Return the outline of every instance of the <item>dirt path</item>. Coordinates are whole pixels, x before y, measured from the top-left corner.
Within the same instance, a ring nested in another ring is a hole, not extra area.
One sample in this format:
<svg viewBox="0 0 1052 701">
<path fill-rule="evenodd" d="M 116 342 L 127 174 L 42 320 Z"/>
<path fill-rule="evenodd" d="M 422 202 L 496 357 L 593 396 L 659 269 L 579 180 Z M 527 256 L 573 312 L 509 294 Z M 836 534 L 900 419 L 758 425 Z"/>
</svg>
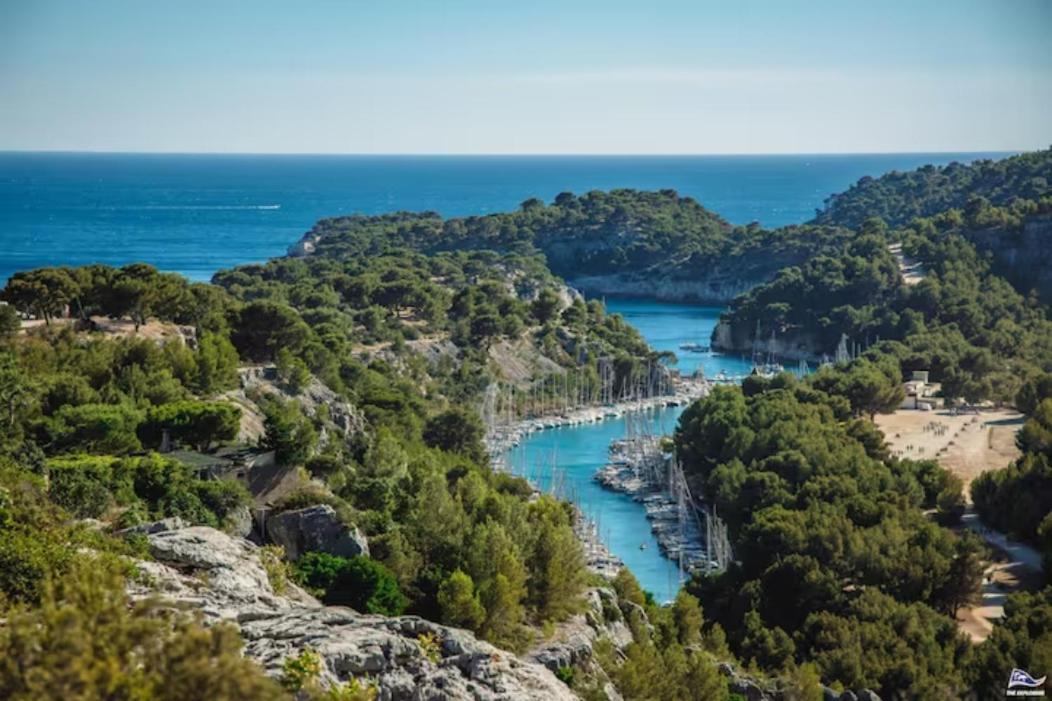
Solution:
<svg viewBox="0 0 1052 701">
<path fill-rule="evenodd" d="M 925 278 L 926 272 L 922 264 L 907 257 L 902 250 L 902 243 L 894 243 L 888 245 L 888 249 L 896 259 L 905 284 L 910 286 L 915 285 Z"/>
<path fill-rule="evenodd" d="M 978 603 L 960 610 L 957 617 L 958 625 L 974 643 L 981 643 L 992 633 L 994 623 L 1004 616 L 1004 604 L 1009 594 L 1019 591 L 1033 591 L 1043 586 L 1042 561 L 1040 553 L 1033 548 L 1010 540 L 1003 534 L 984 527 L 970 504 L 963 520 L 964 527 L 973 530 L 981 536 L 990 548 L 991 555 L 986 565 Z"/>
</svg>

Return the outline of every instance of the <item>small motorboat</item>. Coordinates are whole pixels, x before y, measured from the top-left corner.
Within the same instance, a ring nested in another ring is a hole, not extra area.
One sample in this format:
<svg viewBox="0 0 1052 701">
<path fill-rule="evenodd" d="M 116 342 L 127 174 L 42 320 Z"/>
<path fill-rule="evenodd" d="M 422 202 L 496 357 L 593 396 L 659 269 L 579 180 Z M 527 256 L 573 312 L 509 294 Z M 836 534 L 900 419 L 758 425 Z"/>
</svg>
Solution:
<svg viewBox="0 0 1052 701">
<path fill-rule="evenodd" d="M 683 343 L 678 347 L 682 350 L 689 352 L 702 353 L 710 351 L 710 346 L 705 344 L 695 343 Z"/>
</svg>

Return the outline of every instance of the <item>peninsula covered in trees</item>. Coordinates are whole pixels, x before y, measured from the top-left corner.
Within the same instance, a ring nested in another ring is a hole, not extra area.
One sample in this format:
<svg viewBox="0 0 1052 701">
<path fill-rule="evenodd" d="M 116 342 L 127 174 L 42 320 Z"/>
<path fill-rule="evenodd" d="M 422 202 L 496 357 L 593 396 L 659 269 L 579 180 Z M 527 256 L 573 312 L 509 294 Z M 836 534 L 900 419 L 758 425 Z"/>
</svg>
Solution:
<svg viewBox="0 0 1052 701">
<path fill-rule="evenodd" d="M 313 254 L 325 256 L 375 255 L 391 248 L 407 247 L 424 252 L 483 250 L 526 254 L 541 253 L 551 271 L 586 293 L 615 296 L 630 295 L 698 301 L 726 301 L 752 285 L 767 280 L 781 267 L 798 263 L 847 239 L 849 230 L 830 226 L 792 226 L 769 230 L 755 224 L 734 227 L 690 198 L 671 190 L 647 192 L 626 189 L 577 195 L 562 192 L 549 205 L 535 198 L 523 202 L 517 211 L 483 216 L 445 219 L 433 212 L 341 217 L 321 221 L 291 250 L 295 254 Z"/>
</svg>

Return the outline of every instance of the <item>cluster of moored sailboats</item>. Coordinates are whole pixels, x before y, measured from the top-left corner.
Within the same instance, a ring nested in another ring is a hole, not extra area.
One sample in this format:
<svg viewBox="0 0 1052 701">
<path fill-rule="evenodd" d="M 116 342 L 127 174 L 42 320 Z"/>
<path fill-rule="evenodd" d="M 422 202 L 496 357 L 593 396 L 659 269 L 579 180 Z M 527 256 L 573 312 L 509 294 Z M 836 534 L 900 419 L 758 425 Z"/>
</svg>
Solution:
<svg viewBox="0 0 1052 701">
<path fill-rule="evenodd" d="M 708 393 L 709 383 L 702 378 L 682 378 L 672 384 L 672 393 L 642 398 L 634 398 L 598 406 L 587 406 L 566 411 L 488 426 L 486 443 L 495 465 L 500 465 L 504 453 L 520 444 L 528 435 L 541 430 L 595 423 L 609 419 L 616 419 L 631 413 L 667 407 L 686 405 Z"/>
<path fill-rule="evenodd" d="M 682 572 L 687 573 L 699 569 L 719 568 L 719 563 L 709 558 L 704 545 L 701 514 L 690 496 L 674 458 L 662 452 L 659 437 L 640 435 L 612 441 L 610 448 L 610 462 L 596 472 L 595 479 L 604 487 L 627 494 L 643 505 L 653 533 L 663 554 L 678 564 Z M 639 547 L 646 548 L 645 542 Z"/>
</svg>

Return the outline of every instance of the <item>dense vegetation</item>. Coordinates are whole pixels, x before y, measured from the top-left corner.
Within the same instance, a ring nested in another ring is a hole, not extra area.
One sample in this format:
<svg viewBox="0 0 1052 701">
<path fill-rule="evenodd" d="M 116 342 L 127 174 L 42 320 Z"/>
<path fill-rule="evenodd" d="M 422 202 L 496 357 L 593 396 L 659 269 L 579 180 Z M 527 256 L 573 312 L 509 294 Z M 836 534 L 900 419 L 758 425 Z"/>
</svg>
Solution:
<svg viewBox="0 0 1052 701">
<path fill-rule="evenodd" d="M 742 327 L 809 336 L 817 348 L 831 348 L 844 332 L 867 350 L 851 362 L 823 369 L 807 379 L 750 377 L 741 388 L 720 388 L 685 412 L 674 442 L 690 479 L 728 524 L 736 560 L 721 576 L 698 578 L 668 606 L 658 606 L 625 571 L 613 583 L 620 605 L 603 605 L 606 622 L 625 621 L 633 639 L 622 653 L 600 642 L 592 663 L 559 675 L 586 698 L 603 698 L 602 682 L 610 678 L 626 699 L 728 697 L 715 663 L 736 656 L 754 669 L 778 674 L 792 698 L 816 698 L 821 680 L 896 697 L 939 698 L 1000 691 L 1006 665 L 1048 666 L 1049 592 L 1014 597 L 989 642 L 974 649 L 958 634 L 953 615 L 972 600 L 982 574 L 977 539 L 950 530 L 964 508 L 960 482 L 931 462 L 894 459 L 868 417 L 900 403 L 903 372 L 928 368 L 950 397 L 1011 399 L 1028 413 L 1018 463 L 974 482 L 975 503 L 986 521 L 1049 549 L 1049 476 L 1052 472 L 1052 379 L 1052 328 L 1038 302 L 1013 290 L 964 236 L 974 227 L 1015 227 L 1048 211 L 1045 152 L 996 164 L 935 169 L 863 183 L 832 203 L 817 225 L 768 231 L 732 226 L 674 191 L 561 194 L 550 206 L 532 199 L 514 213 L 446 220 L 428 212 L 321 221 L 309 238 L 316 254 L 220 272 L 211 284 L 192 284 L 144 265 L 46 269 L 17 273 L 0 299 L 0 441 L 0 695 L 7 697 L 276 698 L 285 693 L 240 658 L 234 633 L 129 604 L 122 590 L 131 559 L 147 557 L 140 539 L 112 537 L 115 529 L 169 516 L 227 529 L 242 521 L 252 497 L 238 481 L 213 479 L 161 446 L 208 454 L 235 443 L 252 452 L 272 451 L 298 485 L 269 504 L 271 514 L 323 503 L 369 537 L 371 557 L 345 558 L 309 551 L 289 565 L 291 577 L 329 602 L 389 615 L 407 612 L 465 628 L 512 650 L 523 650 L 554 624 L 581 610 L 581 594 L 590 583 L 570 506 L 489 467 L 477 408 L 493 385 L 516 387 L 509 412 L 523 416 L 548 397 L 610 398 L 662 371 L 662 361 L 622 319 L 569 293 L 551 273 L 582 275 L 648 271 L 690 276 L 726 258 L 754 259 L 763 270 L 794 264 L 735 303 L 727 318 Z M 307 653 L 287 661 L 285 689 L 310 694 L 318 662 Z M 903 285 L 887 243 L 900 240 L 928 274 L 918 285 Z M 242 388 L 243 368 L 274 367 L 254 388 Z M 255 417 L 264 429 L 246 444 L 244 419 Z M 20 332 L 19 313 L 42 322 Z"/>
<path fill-rule="evenodd" d="M 1015 199 L 1037 199 L 1048 194 L 1052 178 L 1052 148 L 998 160 L 982 160 L 967 165 L 954 162 L 944 167 L 926 166 L 910 172 L 892 172 L 876 178 L 866 176 L 844 192 L 833 195 L 826 200 L 825 207 L 816 214 L 815 223 L 836 225 L 857 229 L 869 218 L 878 217 L 894 228 L 905 226 L 915 218 L 928 217 L 952 209 L 964 209 L 970 197 L 982 197 L 996 206 L 1010 205 Z"/>
<path fill-rule="evenodd" d="M 1052 667 L 1052 586 L 1039 592 L 1016 594 L 1008 597 L 1004 607 L 1004 617 L 994 629 L 989 639 L 975 650 L 972 663 L 964 671 L 964 678 L 980 699 L 997 698 L 1003 695 L 1005 686 L 1005 670 L 1016 668 L 1041 670 L 1042 675 Z"/>
<path fill-rule="evenodd" d="M 260 669 L 241 655 L 241 640 L 235 627 L 226 623 L 208 629 L 189 618 L 164 616 L 148 604 L 130 605 L 123 593 L 124 577 L 115 561 L 86 558 L 74 563 L 67 573 L 50 582 L 37 608 L 18 605 L 5 609 L 5 622 L 0 628 L 0 696 L 11 701 L 35 701 L 42 699 L 155 699 L 159 701 L 184 701 L 191 698 L 236 701 L 244 699 L 274 700 L 288 698 L 277 683 L 264 677 Z"/>
<path fill-rule="evenodd" d="M 496 251 L 507 253 L 542 253 L 552 271 L 570 280 L 610 274 L 658 275 L 661 279 L 690 279 L 730 264 L 746 279 L 764 279 L 786 264 L 797 263 L 846 239 L 847 230 L 823 226 L 792 226 L 766 231 L 756 224 L 733 227 L 692 199 L 670 190 L 647 192 L 623 189 L 606 192 L 593 191 L 580 196 L 562 192 L 548 206 L 535 198 L 522 203 L 518 211 L 475 217 L 444 219 L 434 212 L 344 217 L 320 221 L 307 236 L 317 255 L 329 258 L 349 258 L 380 255 L 396 247 L 431 252 L 455 250 Z"/>
<path fill-rule="evenodd" d="M 675 444 L 688 473 L 728 525 L 737 561 L 722 576 L 697 580 L 691 588 L 727 633 L 728 642 L 740 657 L 768 669 L 781 669 L 796 663 L 815 662 L 824 680 L 841 682 L 849 688 L 871 687 L 889 695 L 908 692 L 923 697 L 945 696 L 957 686 L 957 669 L 967 647 L 959 638 L 950 616 L 972 597 L 980 577 L 977 542 L 958 536 L 928 520 L 921 509 L 935 507 L 942 491 L 961 489 L 935 463 L 902 461 L 889 457 L 880 433 L 865 420 L 853 419 L 846 399 L 783 375 L 769 381 L 754 379 L 743 389 L 721 387 L 683 413 Z"/>
<path fill-rule="evenodd" d="M 192 523 L 231 528 L 245 516 L 250 496 L 238 481 L 205 478 L 192 463 L 157 451 L 166 443 L 207 454 L 241 439 L 243 405 L 253 407 L 263 419 L 264 432 L 249 450 L 273 450 L 281 466 L 304 469 L 301 486 L 274 503 L 272 513 L 325 502 L 370 538 L 372 558 L 343 559 L 309 552 L 294 564 L 293 575 L 329 601 L 387 615 L 406 611 L 468 628 L 503 646 L 519 650 L 534 641 L 541 623 L 561 620 L 581 607 L 579 596 L 588 580 L 570 506 L 549 497 L 534 499 L 525 481 L 490 471 L 475 407 L 490 382 L 520 383 L 523 394 L 542 397 L 552 376 L 572 377 L 582 396 L 600 382 L 600 363 L 609 364 L 609 383 L 627 385 L 643 368 L 652 373 L 658 360 L 635 331 L 597 304 L 571 297 L 535 258 L 484 253 L 423 254 L 395 251 L 371 260 L 281 260 L 218 274 L 215 285 L 192 284 L 144 265 L 36 270 L 14 275 L 2 294 L 5 325 L 0 341 L 0 459 L 4 477 L 0 498 L 0 602 L 35 617 L 78 596 L 50 586 L 82 567 L 89 551 L 145 556 L 107 531 L 174 515 Z M 320 385 L 364 419 L 362 427 L 337 426 L 325 408 L 298 399 Z M 272 390 L 240 391 L 239 366 L 273 364 Z M 503 378 L 490 350 L 499 343 L 516 351 L 527 367 L 513 378 Z M 12 309 L 44 322 L 21 334 Z M 118 597 L 119 577 L 97 584 Z M 99 521 L 102 531 L 78 526 L 85 518 Z M 203 635 L 177 625 L 172 636 Z M 22 684 L 13 668 L 6 683 Z"/>
<path fill-rule="evenodd" d="M 831 354 L 843 336 L 849 349 L 864 351 L 852 362 L 822 369 L 802 384 L 787 377 L 748 379 L 741 390 L 721 390 L 685 412 L 676 441 L 689 473 L 729 524 L 737 562 L 720 577 L 698 579 L 691 585 L 738 655 L 771 669 L 802 659 L 816 664 L 824 681 L 874 685 L 886 694 L 925 698 L 956 696 L 969 689 L 991 698 L 1003 693 L 1005 671 L 1020 664 L 1047 670 L 1050 636 L 1048 591 L 1011 597 L 1004 622 L 984 645 L 964 645 L 950 616 L 971 599 L 980 580 L 980 549 L 972 537 L 956 536 L 936 524 L 955 522 L 964 508 L 960 481 L 929 462 L 911 462 L 889 457 L 879 431 L 853 417 L 894 408 L 902 396 L 894 391 L 911 370 L 929 370 L 949 399 L 1013 401 L 1030 416 L 1017 440 L 1024 454 L 1013 466 L 982 475 L 971 486 L 977 509 L 987 522 L 1051 552 L 1049 465 L 1052 423 L 1052 358 L 1052 324 L 1037 297 L 1012 286 L 1024 279 L 1008 264 L 978 251 L 973 231 L 1014 232 L 1052 212 L 1047 180 L 1052 151 L 1003 160 L 866 179 L 831 202 L 815 221 L 854 227 L 858 238 L 787 270 L 736 300 L 722 319 L 731 332 L 751 343 L 756 326 L 816 355 Z M 913 285 L 904 284 L 888 245 L 899 241 L 907 258 L 920 263 L 925 278 Z"/>
</svg>

